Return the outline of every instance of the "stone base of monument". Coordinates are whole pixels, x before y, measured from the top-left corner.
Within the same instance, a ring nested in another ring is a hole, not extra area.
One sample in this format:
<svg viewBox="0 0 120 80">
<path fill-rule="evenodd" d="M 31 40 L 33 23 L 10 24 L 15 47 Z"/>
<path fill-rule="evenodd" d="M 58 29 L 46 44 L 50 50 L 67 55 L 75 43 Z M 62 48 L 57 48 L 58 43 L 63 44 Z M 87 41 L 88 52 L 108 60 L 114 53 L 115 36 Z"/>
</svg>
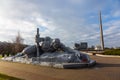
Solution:
<svg viewBox="0 0 120 80">
<path fill-rule="evenodd" d="M 92 60 L 88 63 L 61 63 L 60 65 L 60 63 L 46 62 L 40 62 L 39 65 L 44 66 L 52 67 L 57 68 L 71 69 L 74 68 L 81 68 L 94 66 L 96 63 L 96 61 Z"/>
<path fill-rule="evenodd" d="M 74 68 L 81 68 L 86 66 L 87 68 L 87 64 L 83 63 L 60 63 L 62 64 L 58 63 L 54 63 L 48 62 L 50 63 L 46 62 L 41 62 L 40 65 L 43 66 L 48 66 L 48 67 L 61 68 L 67 69 L 71 68 L 69 69 Z"/>
<path fill-rule="evenodd" d="M 63 68 L 67 69 L 76 68 L 81 68 L 94 66 L 96 63 L 96 61 L 92 60 L 88 63 L 65 63 L 63 64 Z"/>
<path fill-rule="evenodd" d="M 76 68 L 80 68 L 87 67 L 87 64 L 85 63 L 65 63 L 64 65 L 63 63 L 63 68 L 67 69 Z"/>
<path fill-rule="evenodd" d="M 95 65 L 96 63 L 96 61 L 94 60 L 90 60 L 89 62 L 85 63 L 63 63 L 49 62 L 42 62 L 36 58 L 30 58 L 28 59 L 19 57 L 17 58 L 12 59 L 8 58 L 4 58 L 1 60 L 8 61 L 17 62 L 29 64 L 33 64 L 37 65 L 50 67 L 57 68 L 69 69 L 78 68 L 90 67 Z"/>
</svg>

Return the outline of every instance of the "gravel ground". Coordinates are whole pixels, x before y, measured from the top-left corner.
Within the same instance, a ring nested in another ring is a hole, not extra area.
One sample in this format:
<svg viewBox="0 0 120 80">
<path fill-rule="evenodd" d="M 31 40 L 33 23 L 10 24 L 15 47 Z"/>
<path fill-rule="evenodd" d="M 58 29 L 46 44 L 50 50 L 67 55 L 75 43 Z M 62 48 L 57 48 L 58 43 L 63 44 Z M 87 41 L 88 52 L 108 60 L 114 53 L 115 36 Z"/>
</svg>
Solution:
<svg viewBox="0 0 120 80">
<path fill-rule="evenodd" d="M 95 56 L 90 56 L 92 59 L 97 61 L 97 62 L 96 66 L 90 68 L 74 69 L 58 69 L 47 67 L 43 67 L 35 65 L 26 64 L 16 63 L 0 61 L 0 73 L 6 74 L 7 75 L 16 77 L 21 78 L 27 80 L 120 80 L 120 58 L 101 57 Z"/>
</svg>

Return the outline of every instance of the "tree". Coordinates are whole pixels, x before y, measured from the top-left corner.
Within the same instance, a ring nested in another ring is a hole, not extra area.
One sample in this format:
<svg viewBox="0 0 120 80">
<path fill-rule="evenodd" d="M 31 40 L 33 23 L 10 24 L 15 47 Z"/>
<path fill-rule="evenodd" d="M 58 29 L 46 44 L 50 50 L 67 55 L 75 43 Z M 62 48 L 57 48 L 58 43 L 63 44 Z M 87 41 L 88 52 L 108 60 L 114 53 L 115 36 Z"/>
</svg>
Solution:
<svg viewBox="0 0 120 80">
<path fill-rule="evenodd" d="M 8 42 L 0 42 L 0 54 L 2 54 L 2 57 L 6 56 L 4 55 L 9 56 L 10 53 L 11 55 L 12 51 L 12 45 L 11 47 L 12 44 Z"/>
<path fill-rule="evenodd" d="M 14 54 L 22 51 L 24 47 L 23 41 L 25 40 L 21 37 L 21 35 L 19 31 L 18 34 L 13 42 L 13 48 Z"/>
<path fill-rule="evenodd" d="M 11 42 L 7 42 L 3 41 L 5 42 L 0 42 L 0 53 L 4 58 L 5 54 L 7 56 L 11 55 L 15 55 L 17 53 L 22 51 L 27 45 L 23 44 L 23 38 L 21 36 L 19 31 L 17 35 L 15 38 L 15 40 L 13 40 L 12 44 Z"/>
</svg>

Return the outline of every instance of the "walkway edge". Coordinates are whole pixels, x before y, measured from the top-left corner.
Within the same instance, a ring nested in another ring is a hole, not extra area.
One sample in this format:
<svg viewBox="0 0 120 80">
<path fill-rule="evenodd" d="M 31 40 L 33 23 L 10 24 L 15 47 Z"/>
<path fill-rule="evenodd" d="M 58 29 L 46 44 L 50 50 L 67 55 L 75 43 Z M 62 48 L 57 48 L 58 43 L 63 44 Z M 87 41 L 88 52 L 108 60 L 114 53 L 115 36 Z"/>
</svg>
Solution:
<svg viewBox="0 0 120 80">
<path fill-rule="evenodd" d="M 106 57 L 115 57 L 120 58 L 120 56 L 112 55 L 105 55 L 97 54 L 94 56 Z M 93 55 L 93 53 L 81 52 L 89 55 Z"/>
</svg>

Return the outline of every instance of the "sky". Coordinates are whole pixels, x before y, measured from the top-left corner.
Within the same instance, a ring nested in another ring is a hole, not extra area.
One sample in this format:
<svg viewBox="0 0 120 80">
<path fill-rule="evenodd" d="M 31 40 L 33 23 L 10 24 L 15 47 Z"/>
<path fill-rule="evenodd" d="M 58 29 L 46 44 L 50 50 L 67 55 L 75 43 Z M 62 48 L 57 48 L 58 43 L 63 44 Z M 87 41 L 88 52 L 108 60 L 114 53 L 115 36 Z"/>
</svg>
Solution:
<svg viewBox="0 0 120 80">
<path fill-rule="evenodd" d="M 24 40 L 24 43 L 30 45 L 35 44 L 34 38 L 35 38 L 36 33 L 36 29 L 39 28 L 40 30 L 40 36 L 43 37 L 49 36 L 54 39 L 54 38 L 58 38 L 62 41 L 61 42 L 68 46 L 73 47 L 74 43 L 87 42 L 89 46 L 95 45 L 99 45 L 100 43 L 99 15 L 100 10 L 102 14 L 103 31 L 105 47 L 119 47 L 120 45 L 120 0 L 0 0 L 0 41 L 8 41 L 10 42 L 14 40 L 19 31 Z"/>
</svg>

